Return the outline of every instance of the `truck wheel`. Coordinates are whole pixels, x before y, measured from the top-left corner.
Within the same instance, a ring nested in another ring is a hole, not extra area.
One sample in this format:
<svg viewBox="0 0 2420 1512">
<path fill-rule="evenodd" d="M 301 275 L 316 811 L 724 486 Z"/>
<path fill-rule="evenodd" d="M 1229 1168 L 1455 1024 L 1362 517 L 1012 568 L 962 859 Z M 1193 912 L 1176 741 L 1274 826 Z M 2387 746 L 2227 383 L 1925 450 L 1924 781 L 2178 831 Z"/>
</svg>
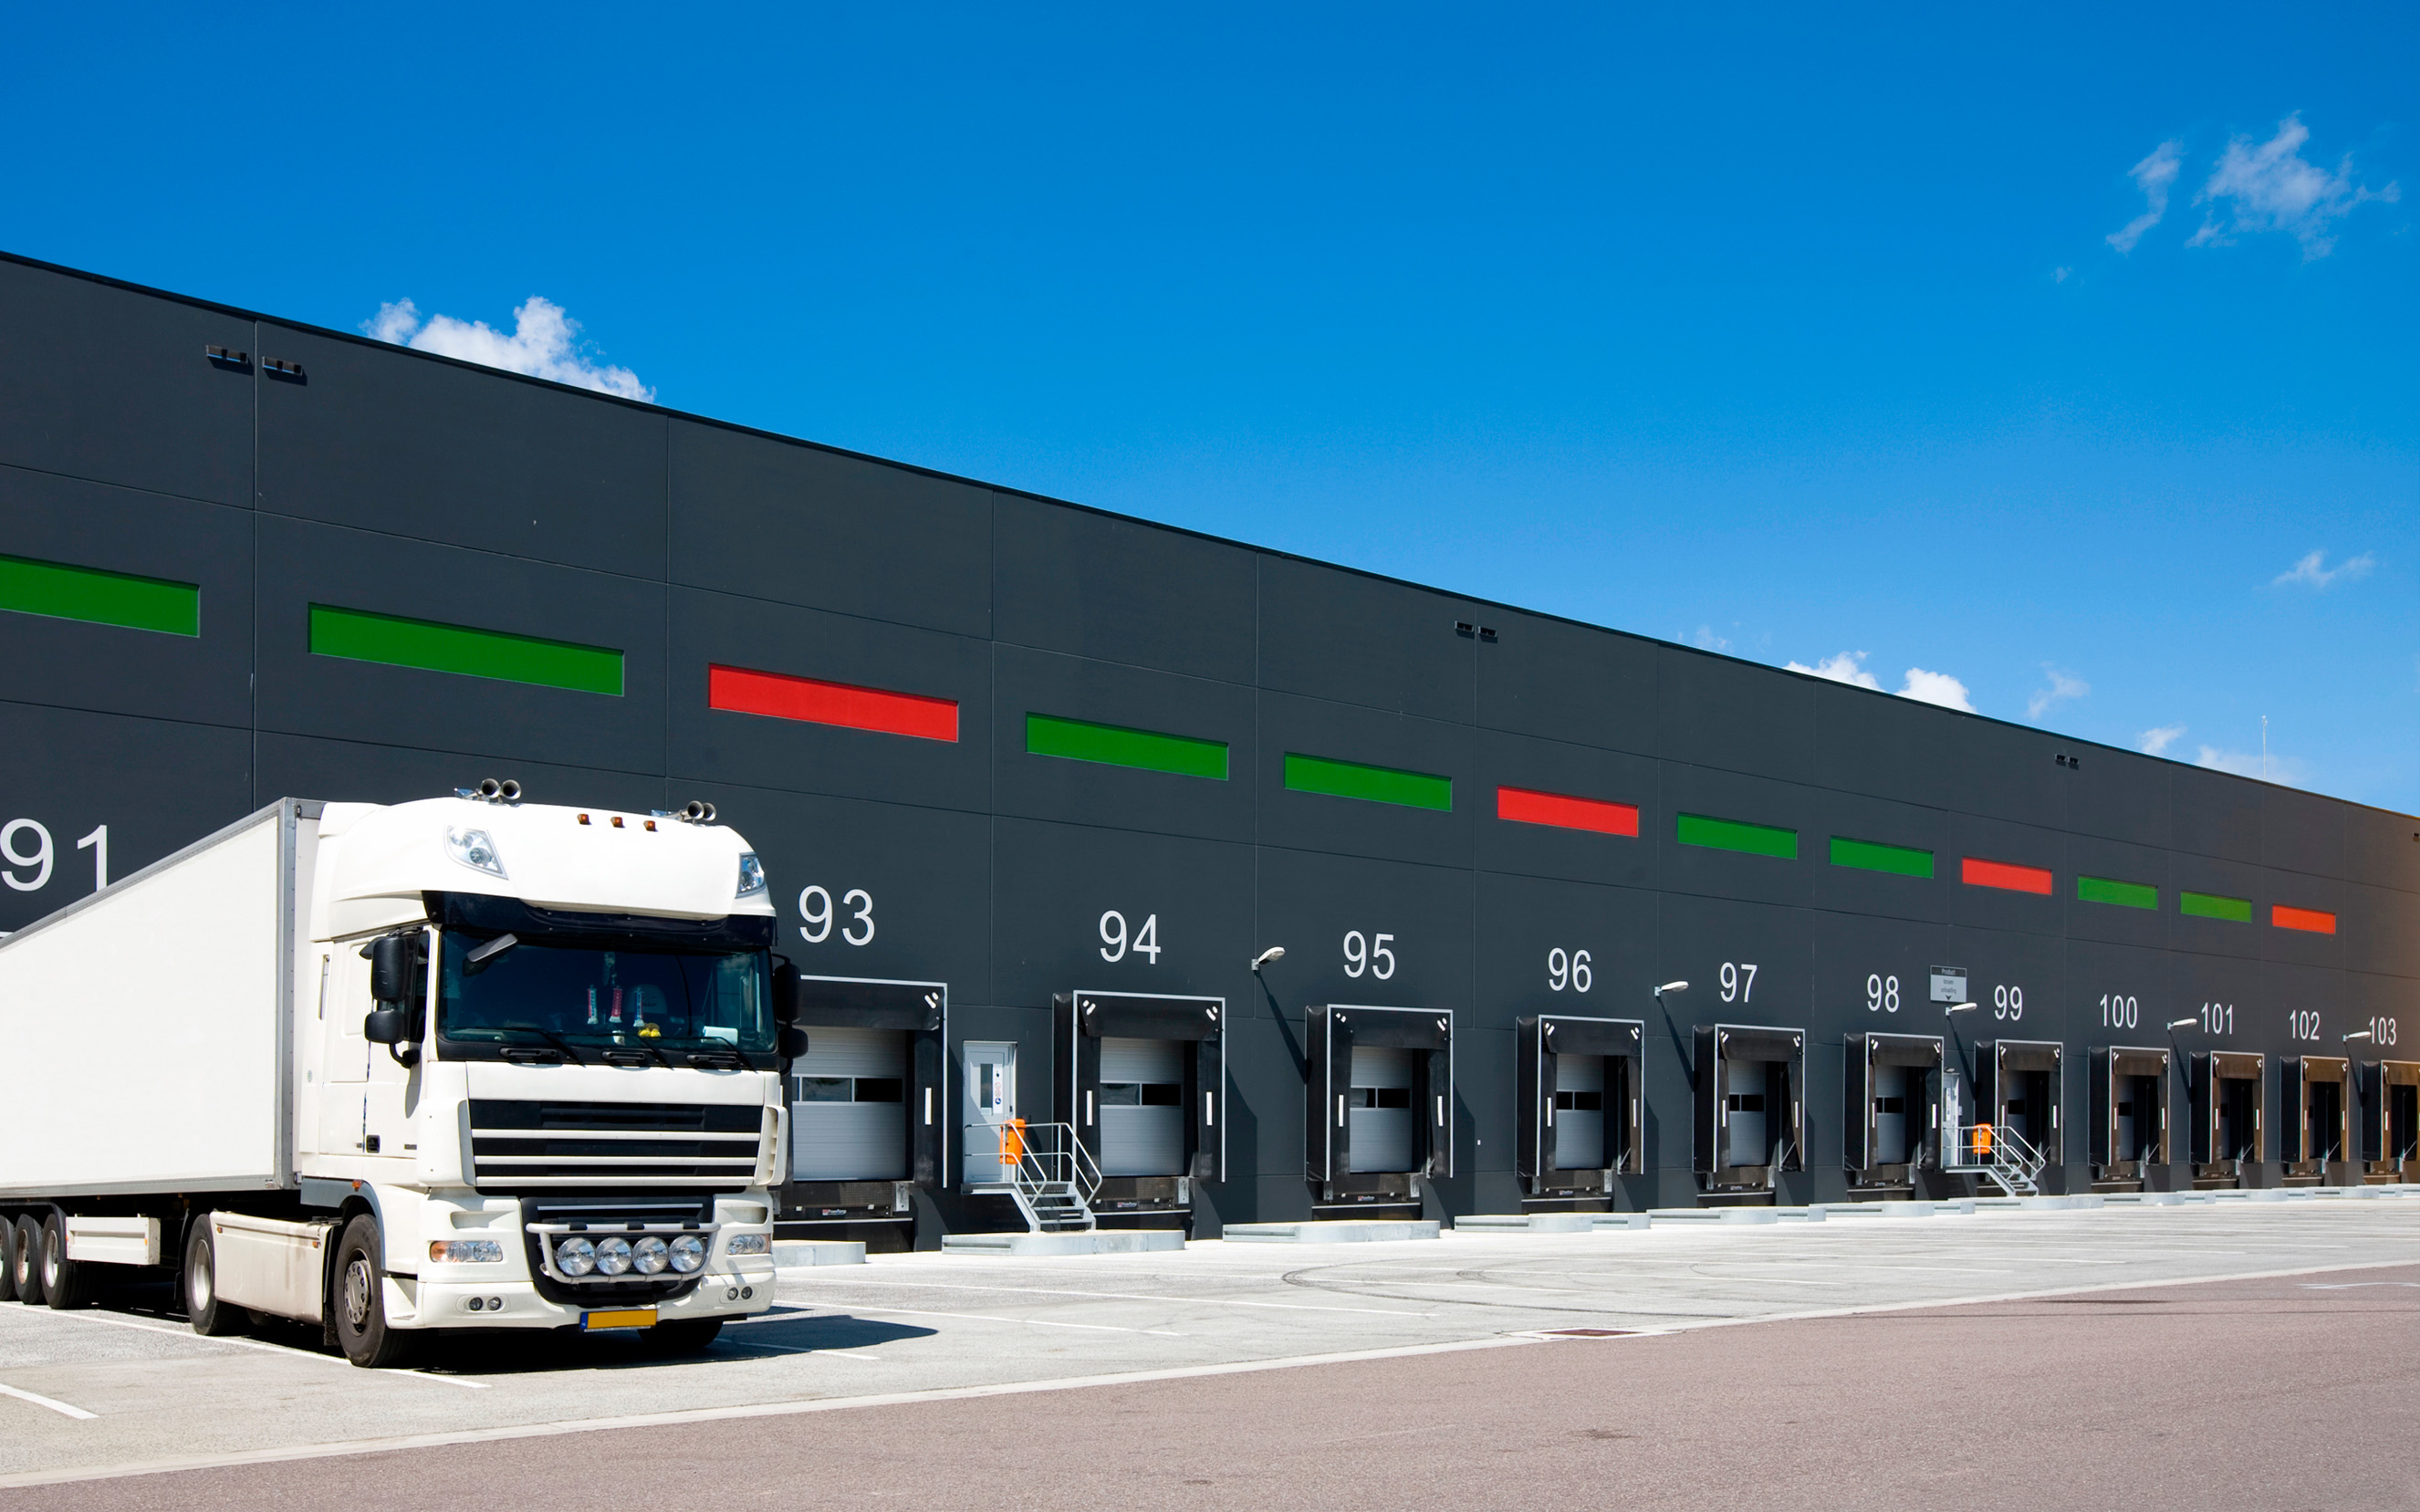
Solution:
<svg viewBox="0 0 2420 1512">
<path fill-rule="evenodd" d="M 13 1258 L 14 1240 L 13 1219 L 0 1214 L 0 1303 L 15 1300 L 17 1293 Z"/>
<path fill-rule="evenodd" d="M 74 1310 L 89 1305 L 99 1279 L 91 1267 L 68 1257 L 64 1216 L 54 1211 L 46 1218 L 39 1231 L 39 1268 L 44 1297 L 49 1306 L 57 1310 Z"/>
<path fill-rule="evenodd" d="M 384 1316 L 382 1246 L 377 1220 L 365 1214 L 354 1218 L 344 1229 L 335 1258 L 329 1309 L 340 1347 L 350 1363 L 363 1368 L 392 1368 L 404 1363 L 411 1352 L 415 1340 L 390 1329 Z"/>
<path fill-rule="evenodd" d="M 644 1352 L 659 1357 L 674 1357 L 702 1353 L 713 1345 L 723 1326 L 721 1318 L 660 1322 L 640 1334 L 640 1342 Z"/>
<path fill-rule="evenodd" d="M 17 1296 L 26 1305 L 39 1305 L 44 1301 L 39 1262 L 41 1230 L 39 1225 L 28 1214 L 16 1218 L 8 1256 Z"/>
<path fill-rule="evenodd" d="M 194 1217 L 185 1249 L 180 1286 L 190 1324 L 197 1335 L 220 1336 L 235 1333 L 240 1325 L 243 1310 L 221 1302 L 216 1291 L 214 1243 L 208 1212 Z"/>
</svg>

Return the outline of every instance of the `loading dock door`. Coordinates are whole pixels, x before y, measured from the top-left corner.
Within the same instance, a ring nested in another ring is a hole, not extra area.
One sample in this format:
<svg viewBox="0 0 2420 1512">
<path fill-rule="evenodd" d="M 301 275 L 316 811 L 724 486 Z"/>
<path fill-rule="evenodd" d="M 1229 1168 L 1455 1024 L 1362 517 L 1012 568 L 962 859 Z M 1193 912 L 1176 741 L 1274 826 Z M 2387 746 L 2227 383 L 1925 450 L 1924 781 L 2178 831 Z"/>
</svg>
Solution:
<svg viewBox="0 0 2420 1512">
<path fill-rule="evenodd" d="M 2058 1042 L 2000 1040 L 1978 1047 L 1978 1117 L 1998 1128 L 2012 1130 L 2054 1167 L 2064 1163 L 2060 1107 L 2063 1101 L 2063 1048 Z"/>
<path fill-rule="evenodd" d="M 792 1135 L 791 1176 L 794 1180 L 886 1180 L 906 1179 L 909 1169 L 907 1112 L 908 1033 L 897 1030 L 825 1026 L 810 1030 L 810 1053 L 792 1064 Z"/>
<path fill-rule="evenodd" d="M 937 1190 L 944 1179 L 949 1119 L 946 1088 L 947 985 L 939 982 L 803 976 L 799 979 L 799 1025 L 808 1031 L 809 1052 L 790 1066 L 791 1160 L 781 1208 L 785 1221 L 908 1217 L 908 1183 Z"/>
<path fill-rule="evenodd" d="M 2243 1163 L 2257 1163 L 2264 1158 L 2261 1110 L 2265 1064 L 2262 1055 L 2232 1052 L 2195 1052 L 2191 1058 L 2192 1107 L 2191 1159 L 2210 1176 L 2240 1175 Z"/>
<path fill-rule="evenodd" d="M 1697 1030 L 1698 1169 L 1712 1187 L 1772 1186 L 1778 1170 L 1804 1169 L 1804 1031 L 1784 1028 L 1719 1025 Z"/>
<path fill-rule="evenodd" d="M 2169 1164 L 2169 1050 L 2162 1048 L 2111 1046 L 2092 1049 L 2092 1161 L 2107 1180 L 2140 1180 L 2147 1165 Z"/>
<path fill-rule="evenodd" d="M 1098 1104 L 1098 1163 L 1104 1176 L 1178 1176 L 1186 1173 L 1183 1047 L 1171 1041 L 1104 1036 L 1100 1042 L 1100 1080 Z"/>
<path fill-rule="evenodd" d="M 2350 1061 L 2343 1057 L 2304 1056 L 2287 1058 L 2281 1067 L 2281 1156 L 2295 1177 L 2325 1179 L 2327 1164 L 2351 1159 Z"/>
<path fill-rule="evenodd" d="M 1860 1033 L 1848 1036 L 1845 1047 L 1844 1149 L 1846 1166 L 1870 1182 L 1900 1182 L 1916 1168 L 1939 1165 L 1939 1088 L 1945 1044 L 1939 1036 Z"/>
<path fill-rule="evenodd" d="M 1419 1175 L 1438 1179 L 1452 1175 L 1452 1015 L 1451 1011 L 1353 1005 L 1313 1005 L 1306 1010 L 1306 1174 L 1324 1203 L 1343 1200 L 1412 1200 Z"/>
<path fill-rule="evenodd" d="M 1516 1165 L 1532 1196 L 1602 1194 L 1610 1190 L 1610 1177 L 1643 1170 L 1639 1070 L 1644 1028 L 1639 1021 L 1549 1015 L 1519 1018 L 1515 1024 Z"/>
<path fill-rule="evenodd" d="M 1053 1117 L 1071 1126 L 1097 1163 L 1105 1179 L 1101 1207 L 1111 1211 L 1172 1210 L 1190 1206 L 1189 1181 L 1224 1179 L 1225 1071 L 1223 998 L 1077 990 L 1053 995 Z"/>
</svg>

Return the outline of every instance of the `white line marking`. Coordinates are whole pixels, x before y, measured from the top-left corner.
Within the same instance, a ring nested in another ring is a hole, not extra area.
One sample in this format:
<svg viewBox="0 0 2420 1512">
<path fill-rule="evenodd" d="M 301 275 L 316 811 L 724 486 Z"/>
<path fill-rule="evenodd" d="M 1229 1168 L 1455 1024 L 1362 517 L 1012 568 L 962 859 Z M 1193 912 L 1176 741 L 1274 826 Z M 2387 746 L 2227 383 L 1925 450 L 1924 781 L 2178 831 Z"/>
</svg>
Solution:
<svg viewBox="0 0 2420 1512">
<path fill-rule="evenodd" d="M 1429 1318 L 1435 1314 L 1408 1312 L 1396 1309 L 1371 1309 L 1152 1294 L 1135 1294 L 1024 1287 L 970 1286 L 960 1283 L 901 1281 L 851 1281 L 838 1283 L 844 1286 L 893 1286 L 973 1292 L 1014 1293 L 1109 1300 L 1127 1300 L 1171 1304 L 1323 1312 L 1395 1317 Z"/>
<path fill-rule="evenodd" d="M 182 1329 L 95 1311 L 62 1312 L 47 1311 L 42 1314 L 25 1314 L 21 1316 L 103 1324 L 160 1335 L 198 1345 L 217 1345 L 249 1349 L 318 1363 L 350 1366 L 342 1355 L 331 1356 L 264 1341 L 229 1336 L 205 1336 Z M 363 1372 L 372 1376 L 408 1377 L 474 1390 L 490 1389 L 487 1383 L 409 1369 L 382 1369 Z"/>
<path fill-rule="evenodd" d="M 0 1489 L 131 1477 L 179 1471 L 294 1461 L 628 1428 L 798 1415 L 825 1412 L 1134 1384 L 1505 1348 L 1540 1346 L 1545 1342 L 1535 1335 L 1504 1335 L 1443 1343 L 1018 1382 L 674 1411 L 646 1414 L 439 1432 L 389 1438 L 199 1455 L 109 1466 L 40 1471 L 0 1475 Z M 2403 1267 L 2410 1262 L 2372 1261 L 2273 1271 L 2161 1278 L 2003 1294 L 1919 1301 L 1676 1324 L 1625 1337 L 1652 1338 L 1696 1329 L 2033 1300 L 2049 1297 L 2268 1279 L 2334 1272 Z M 1620 1337 L 1590 1342 L 1612 1344 L 1626 1342 Z"/>
<path fill-rule="evenodd" d="M 1171 1337 L 1187 1337 L 1195 1335 L 1176 1332 L 1048 1320 L 879 1306 L 864 1306 L 854 1310 L 861 1312 L 977 1320 L 1092 1331 L 1113 1332 Z"/>
<path fill-rule="evenodd" d="M 61 1401 L 25 1390 L 0 1384 L 0 1395 L 24 1401 L 54 1412 L 72 1419 L 83 1420 L 95 1420 L 99 1414 Z"/>
</svg>

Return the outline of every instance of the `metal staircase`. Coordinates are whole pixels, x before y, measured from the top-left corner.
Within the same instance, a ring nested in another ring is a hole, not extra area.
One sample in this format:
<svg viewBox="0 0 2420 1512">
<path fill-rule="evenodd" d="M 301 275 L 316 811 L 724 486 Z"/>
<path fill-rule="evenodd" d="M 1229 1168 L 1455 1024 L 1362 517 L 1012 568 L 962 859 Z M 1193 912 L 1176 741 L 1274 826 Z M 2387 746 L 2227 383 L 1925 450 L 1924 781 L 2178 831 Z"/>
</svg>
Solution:
<svg viewBox="0 0 2420 1512">
<path fill-rule="evenodd" d="M 1944 1146 L 1942 1168 L 1946 1173 L 1984 1176 L 1997 1184 L 2008 1196 L 2029 1196 L 2040 1194 L 2037 1179 L 2045 1162 L 2044 1156 L 2011 1128 L 1985 1123 L 1950 1128 Z"/>
<path fill-rule="evenodd" d="M 1099 1190 L 1103 1173 L 1068 1123 L 1033 1123 L 1017 1119 L 1001 1124 L 980 1123 L 966 1127 L 967 1149 L 997 1149 L 1000 1173 L 996 1180 L 970 1182 L 970 1194 L 1009 1196 L 1032 1234 L 1088 1233 L 1097 1227 L 1091 1202 Z"/>
</svg>

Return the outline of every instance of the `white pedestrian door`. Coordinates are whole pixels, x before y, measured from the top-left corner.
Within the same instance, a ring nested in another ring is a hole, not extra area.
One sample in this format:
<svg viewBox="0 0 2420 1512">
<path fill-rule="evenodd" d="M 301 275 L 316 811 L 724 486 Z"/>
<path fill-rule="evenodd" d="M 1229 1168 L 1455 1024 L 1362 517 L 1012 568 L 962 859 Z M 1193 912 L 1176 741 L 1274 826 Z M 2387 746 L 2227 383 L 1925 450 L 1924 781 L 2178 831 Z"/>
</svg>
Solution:
<svg viewBox="0 0 2420 1512">
<path fill-rule="evenodd" d="M 963 1180 L 971 1183 L 1000 1181 L 1007 1176 L 1001 1160 L 1001 1139 L 999 1128 L 1016 1118 L 1016 1047 L 1014 1043 L 970 1041 L 964 1044 L 961 1109 L 966 1134 L 963 1149 Z"/>
</svg>

